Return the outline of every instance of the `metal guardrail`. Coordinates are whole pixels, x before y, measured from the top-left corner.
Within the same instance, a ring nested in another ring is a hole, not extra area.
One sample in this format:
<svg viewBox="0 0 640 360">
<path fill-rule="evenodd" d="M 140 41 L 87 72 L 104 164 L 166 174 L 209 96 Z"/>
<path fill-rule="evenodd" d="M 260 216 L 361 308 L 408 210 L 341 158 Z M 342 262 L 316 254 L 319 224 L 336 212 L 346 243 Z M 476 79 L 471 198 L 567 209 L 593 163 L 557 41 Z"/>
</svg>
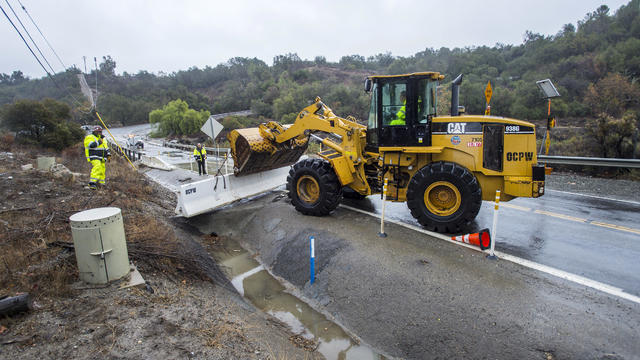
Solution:
<svg viewBox="0 0 640 360">
<path fill-rule="evenodd" d="M 640 159 L 603 158 L 587 157 L 552 156 L 538 155 L 538 161 L 550 164 L 576 165 L 603 167 L 634 168 L 640 168 Z"/>
<path fill-rule="evenodd" d="M 184 150 L 193 151 L 195 147 L 194 145 L 188 145 L 163 141 L 162 146 L 165 147 L 180 149 Z M 219 158 L 221 153 L 222 154 L 228 153 L 229 149 L 230 148 L 225 148 L 221 147 L 219 148 L 205 147 L 205 150 L 210 154 L 216 154 Z"/>
<path fill-rule="evenodd" d="M 121 152 L 121 148 L 114 143 L 110 140 L 108 140 L 109 146 L 109 148 L 115 152 L 116 153 L 122 156 L 125 154 L 129 159 L 133 161 L 140 160 L 143 154 L 142 152 L 125 147 L 123 147 Z"/>
</svg>

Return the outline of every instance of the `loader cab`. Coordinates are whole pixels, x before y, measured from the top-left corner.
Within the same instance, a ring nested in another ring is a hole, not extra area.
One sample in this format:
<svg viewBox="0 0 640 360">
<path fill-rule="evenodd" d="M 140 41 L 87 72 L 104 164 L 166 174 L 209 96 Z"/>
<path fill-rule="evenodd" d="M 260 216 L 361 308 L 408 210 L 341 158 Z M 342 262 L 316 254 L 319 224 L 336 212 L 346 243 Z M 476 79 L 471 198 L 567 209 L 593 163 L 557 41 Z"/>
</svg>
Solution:
<svg viewBox="0 0 640 360">
<path fill-rule="evenodd" d="M 367 132 L 367 148 L 371 151 L 377 152 L 380 146 L 431 146 L 431 134 L 430 127 L 432 118 L 436 115 L 437 97 L 436 89 L 438 82 L 444 76 L 434 72 L 389 76 L 371 76 L 365 82 L 365 90 L 371 92 L 371 99 Z"/>
</svg>

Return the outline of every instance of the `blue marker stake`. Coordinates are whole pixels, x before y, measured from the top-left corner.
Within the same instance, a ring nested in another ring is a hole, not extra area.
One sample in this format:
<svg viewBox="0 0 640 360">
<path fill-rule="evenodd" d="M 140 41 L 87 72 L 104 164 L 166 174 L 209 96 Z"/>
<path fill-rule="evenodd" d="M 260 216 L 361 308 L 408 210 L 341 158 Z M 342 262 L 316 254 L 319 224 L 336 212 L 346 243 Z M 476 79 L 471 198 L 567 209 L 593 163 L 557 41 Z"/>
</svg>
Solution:
<svg viewBox="0 0 640 360">
<path fill-rule="evenodd" d="M 310 284 L 313 284 L 315 279 L 315 271 L 314 267 L 315 259 L 314 242 L 315 238 L 312 236 L 310 236 Z"/>
</svg>

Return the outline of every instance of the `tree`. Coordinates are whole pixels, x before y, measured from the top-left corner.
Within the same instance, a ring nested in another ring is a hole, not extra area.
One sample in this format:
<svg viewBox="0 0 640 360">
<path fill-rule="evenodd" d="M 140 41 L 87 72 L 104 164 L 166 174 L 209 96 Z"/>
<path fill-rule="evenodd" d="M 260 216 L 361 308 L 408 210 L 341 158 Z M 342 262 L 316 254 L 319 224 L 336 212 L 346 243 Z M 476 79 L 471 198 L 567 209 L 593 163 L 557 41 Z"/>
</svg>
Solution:
<svg viewBox="0 0 640 360">
<path fill-rule="evenodd" d="M 60 150 L 73 144 L 81 139 L 84 133 L 78 124 L 69 121 L 70 117 L 70 109 L 68 105 L 51 99 L 46 99 L 40 102 L 32 100 L 19 100 L 12 104 L 7 106 L 3 112 L 3 124 L 11 130 L 16 132 L 16 139 L 21 142 Z"/>
<path fill-rule="evenodd" d="M 340 59 L 339 64 L 341 68 L 346 69 L 363 69 L 365 66 L 365 60 L 364 56 L 358 55 L 350 55 L 348 56 L 344 56 Z"/>
<path fill-rule="evenodd" d="M 10 79 L 12 84 L 18 84 L 23 82 L 27 80 L 27 79 L 22 72 L 23 71 L 17 70 L 15 71 L 13 71 L 13 72 Z"/>
<path fill-rule="evenodd" d="M 314 60 L 314 63 L 319 66 L 323 66 L 327 64 L 327 62 L 326 57 L 322 56 L 316 56 Z"/>
<path fill-rule="evenodd" d="M 11 84 L 11 79 L 10 75 L 4 73 L 0 73 L 0 84 Z"/>
<path fill-rule="evenodd" d="M 204 110 L 198 111 L 189 108 L 188 102 L 178 99 L 170 102 L 161 109 L 152 110 L 149 114 L 149 122 L 153 124 L 159 124 L 155 136 L 182 135 L 187 135 L 197 133 L 209 117 L 211 112 Z"/>
<path fill-rule="evenodd" d="M 630 109 L 637 108 L 640 104 L 640 88 L 636 85 L 632 83 L 625 77 L 616 73 L 611 73 L 596 83 L 589 85 L 587 93 L 585 97 L 585 101 L 590 107 L 593 114 L 599 116 L 603 113 L 612 117 L 617 118 Z"/>
<path fill-rule="evenodd" d="M 112 59 L 113 58 L 109 55 L 105 56 L 103 56 L 103 61 L 99 64 L 99 68 L 101 73 L 106 76 L 115 76 L 116 61 Z"/>
<path fill-rule="evenodd" d="M 135 109 L 133 105 L 133 101 L 128 97 L 117 94 L 108 93 L 101 97 L 100 106 L 101 110 L 100 112 L 109 122 L 114 123 L 112 122 L 121 123 L 124 127 L 133 123 L 132 119 Z"/>
<path fill-rule="evenodd" d="M 622 116 L 622 118 L 618 119 L 604 113 L 598 117 L 587 121 L 587 133 L 594 141 L 596 151 L 603 157 L 626 158 L 631 158 L 634 154 L 635 141 L 634 136 L 638 131 L 637 116 L 635 112 L 629 111 Z"/>
</svg>

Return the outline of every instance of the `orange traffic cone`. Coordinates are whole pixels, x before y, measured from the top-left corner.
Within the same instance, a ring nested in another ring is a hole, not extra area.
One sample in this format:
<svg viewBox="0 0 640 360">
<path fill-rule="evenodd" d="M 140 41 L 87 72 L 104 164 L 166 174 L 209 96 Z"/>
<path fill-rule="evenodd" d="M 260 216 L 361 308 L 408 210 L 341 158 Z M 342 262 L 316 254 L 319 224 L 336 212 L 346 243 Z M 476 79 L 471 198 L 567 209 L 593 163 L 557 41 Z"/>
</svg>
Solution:
<svg viewBox="0 0 640 360">
<path fill-rule="evenodd" d="M 458 236 L 452 236 L 451 239 L 455 241 L 463 242 L 469 244 L 477 246 L 482 250 L 488 249 L 491 245 L 491 239 L 490 234 L 488 229 L 482 229 L 479 233 L 475 233 Z"/>
</svg>

